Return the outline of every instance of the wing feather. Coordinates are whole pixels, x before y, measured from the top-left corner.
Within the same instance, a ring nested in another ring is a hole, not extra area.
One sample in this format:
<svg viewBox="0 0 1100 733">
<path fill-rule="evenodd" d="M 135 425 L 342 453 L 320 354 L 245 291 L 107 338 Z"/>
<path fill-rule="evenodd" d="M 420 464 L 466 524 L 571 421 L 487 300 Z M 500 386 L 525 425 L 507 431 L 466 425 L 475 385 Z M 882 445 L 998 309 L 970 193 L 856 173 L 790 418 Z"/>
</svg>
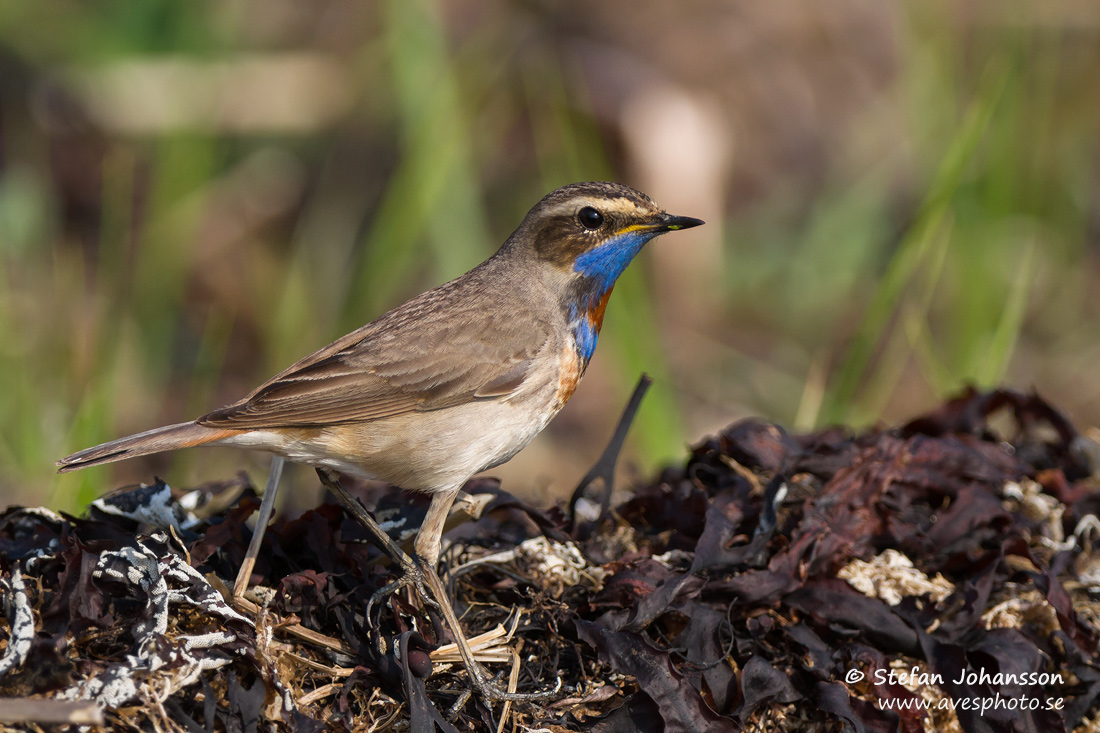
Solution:
<svg viewBox="0 0 1100 733">
<path fill-rule="evenodd" d="M 409 412 L 437 410 L 473 400 L 503 399 L 518 389 L 531 371 L 539 354 L 549 347 L 553 334 L 549 319 L 534 319 L 519 323 L 511 309 L 491 307 L 461 295 L 458 280 L 419 297 L 303 359 L 256 389 L 245 399 L 200 417 L 198 423 L 212 428 L 261 429 L 284 427 L 311 427 L 376 420 Z"/>
</svg>

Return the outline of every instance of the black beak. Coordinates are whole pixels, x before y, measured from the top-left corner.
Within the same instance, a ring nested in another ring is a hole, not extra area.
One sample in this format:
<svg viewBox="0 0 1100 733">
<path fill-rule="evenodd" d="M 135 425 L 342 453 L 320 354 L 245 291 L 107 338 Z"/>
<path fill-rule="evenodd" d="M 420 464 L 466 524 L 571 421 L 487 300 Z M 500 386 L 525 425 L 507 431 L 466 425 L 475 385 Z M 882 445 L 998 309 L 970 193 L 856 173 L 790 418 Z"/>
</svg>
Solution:
<svg viewBox="0 0 1100 733">
<path fill-rule="evenodd" d="M 659 221 L 655 224 L 655 229 L 660 232 L 681 230 L 703 225 L 705 222 L 699 219 L 685 216 L 677 216 L 666 214 L 662 214 Z"/>
<path fill-rule="evenodd" d="M 616 232 L 616 235 L 625 234 L 631 232 L 645 232 L 652 236 L 666 232 L 690 228 L 705 224 L 702 220 L 690 217 L 674 216 L 663 212 L 654 216 L 649 222 L 632 224 Z"/>
</svg>

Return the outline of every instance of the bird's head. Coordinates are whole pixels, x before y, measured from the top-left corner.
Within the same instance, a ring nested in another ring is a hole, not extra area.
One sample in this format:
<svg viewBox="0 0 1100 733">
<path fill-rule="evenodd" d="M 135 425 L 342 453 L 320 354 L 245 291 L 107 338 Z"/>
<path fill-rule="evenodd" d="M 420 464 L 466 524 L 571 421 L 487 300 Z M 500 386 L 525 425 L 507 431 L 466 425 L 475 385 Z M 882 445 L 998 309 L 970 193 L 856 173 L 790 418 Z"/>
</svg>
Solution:
<svg viewBox="0 0 1100 733">
<path fill-rule="evenodd" d="M 581 354 L 585 361 L 591 357 L 602 322 L 604 309 L 616 280 L 648 241 L 663 233 L 697 226 L 705 223 L 698 219 L 667 214 L 643 193 L 622 184 L 603 182 L 587 182 L 568 185 L 551 192 L 533 207 L 510 241 L 529 248 L 542 267 L 548 268 L 563 287 L 563 306 L 567 309 Z"/>
<path fill-rule="evenodd" d="M 517 233 L 522 232 L 538 259 L 576 278 L 587 280 L 593 291 L 602 292 L 610 289 L 626 267 L 648 241 L 660 234 L 703 224 L 699 219 L 668 214 L 643 193 L 622 184 L 606 182 L 587 182 L 568 185 L 551 192 L 531 209 Z"/>
</svg>

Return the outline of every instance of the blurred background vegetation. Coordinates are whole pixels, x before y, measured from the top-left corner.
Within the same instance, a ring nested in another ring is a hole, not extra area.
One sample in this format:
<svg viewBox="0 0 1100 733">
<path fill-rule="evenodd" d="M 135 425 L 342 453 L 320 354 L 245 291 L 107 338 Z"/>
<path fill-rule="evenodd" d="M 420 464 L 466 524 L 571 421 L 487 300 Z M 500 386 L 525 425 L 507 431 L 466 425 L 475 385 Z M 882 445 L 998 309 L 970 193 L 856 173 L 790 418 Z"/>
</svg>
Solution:
<svg viewBox="0 0 1100 733">
<path fill-rule="evenodd" d="M 39 0 L 0 5 L 0 498 L 75 510 L 107 488 L 161 475 L 181 487 L 247 470 L 261 483 L 268 459 L 239 451 L 197 450 L 56 477 L 54 460 L 81 447 L 196 415 L 238 398 L 284 366 L 422 290 L 462 273 L 493 252 L 534 202 L 550 189 L 575 180 L 614 179 L 640 187 L 672 212 L 705 218 L 708 226 L 656 241 L 627 273 L 611 301 L 599 352 L 576 396 L 543 437 L 498 473 L 509 489 L 548 498 L 567 492 L 599 453 L 641 371 L 657 377 L 628 445 L 628 462 L 642 473 L 683 455 L 685 445 L 740 417 L 759 414 L 793 427 L 903 420 L 967 383 L 1036 388 L 1085 426 L 1100 423 L 1100 8 L 1090 0 L 772 0 L 766 3 L 644 1 L 296 0 Z M 316 481 L 300 471 L 298 501 L 308 506 Z"/>
</svg>

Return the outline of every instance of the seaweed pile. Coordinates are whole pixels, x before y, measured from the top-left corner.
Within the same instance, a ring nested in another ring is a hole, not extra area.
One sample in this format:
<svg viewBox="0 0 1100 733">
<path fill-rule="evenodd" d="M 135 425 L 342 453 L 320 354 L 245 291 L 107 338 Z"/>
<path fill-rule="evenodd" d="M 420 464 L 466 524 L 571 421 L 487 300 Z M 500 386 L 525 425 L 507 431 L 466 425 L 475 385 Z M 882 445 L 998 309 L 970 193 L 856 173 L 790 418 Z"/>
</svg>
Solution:
<svg viewBox="0 0 1100 733">
<path fill-rule="evenodd" d="M 449 531 L 442 573 L 480 658 L 517 690 L 561 689 L 548 701 L 490 706 L 471 694 L 446 627 L 405 591 L 368 610 L 369 597 L 393 577 L 388 562 L 334 503 L 270 526 L 245 599 L 229 592 L 251 536 L 247 521 L 260 505 L 246 477 L 182 492 L 160 483 L 98 501 L 84 519 L 13 506 L 0 515 L 0 565 L 5 618 L 0 624 L 0 719 L 19 729 L 54 722 L 161 731 L 358 730 L 727 731 L 741 730 L 886 731 L 1085 731 L 1100 725 L 1100 447 L 1036 394 L 969 391 L 909 424 L 855 434 L 838 428 L 797 436 L 765 421 L 744 420 L 695 446 L 685 464 L 636 489 L 613 509 L 579 493 L 569 507 L 537 510 L 486 478 L 469 482 L 467 518 Z M 348 484 L 396 535 L 416 526 L 425 501 L 384 485 Z"/>
</svg>

